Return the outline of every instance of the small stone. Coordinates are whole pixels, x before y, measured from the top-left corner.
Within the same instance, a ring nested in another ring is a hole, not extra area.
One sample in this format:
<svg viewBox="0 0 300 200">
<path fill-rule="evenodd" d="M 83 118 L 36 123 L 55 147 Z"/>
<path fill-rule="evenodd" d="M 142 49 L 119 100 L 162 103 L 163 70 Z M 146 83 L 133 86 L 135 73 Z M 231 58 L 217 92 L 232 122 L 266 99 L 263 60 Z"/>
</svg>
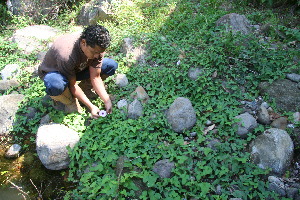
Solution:
<svg viewBox="0 0 300 200">
<path fill-rule="evenodd" d="M 246 107 L 252 110 L 253 111 L 258 110 L 259 104 L 258 106 L 258 102 L 254 100 L 255 101 L 250 102 L 246 102 Z"/>
<path fill-rule="evenodd" d="M 191 139 L 188 137 L 184 137 L 184 141 L 189 141 Z"/>
<path fill-rule="evenodd" d="M 216 189 L 216 193 L 217 195 L 221 195 L 222 193 L 222 189 L 221 185 L 217 185 Z"/>
<path fill-rule="evenodd" d="M 207 120 L 205 125 L 208 126 L 212 125 L 212 121 L 208 120 Z"/>
<path fill-rule="evenodd" d="M 15 158 L 19 157 L 21 149 L 21 146 L 18 144 L 13 144 L 8 150 L 5 155 L 6 158 Z"/>
<path fill-rule="evenodd" d="M 192 149 L 195 153 L 198 149 L 196 148 L 198 147 L 193 146 Z"/>
<path fill-rule="evenodd" d="M 125 108 L 123 107 L 127 108 L 128 104 L 126 99 L 123 99 L 119 101 L 118 100 L 117 105 L 118 109 Z"/>
<path fill-rule="evenodd" d="M 217 147 L 221 144 L 219 140 L 217 139 L 211 139 L 206 141 L 208 141 L 207 147 L 213 149 L 213 150 L 217 150 Z"/>
<path fill-rule="evenodd" d="M 241 120 L 234 125 L 238 127 L 237 132 L 237 134 L 243 138 L 246 138 L 249 132 L 250 132 L 255 129 L 258 125 L 255 118 L 251 115 L 248 113 L 244 113 L 235 117 L 236 118 Z"/>
<path fill-rule="evenodd" d="M 253 25 L 254 28 L 258 30 L 260 29 L 260 25 Z"/>
<path fill-rule="evenodd" d="M 27 112 L 25 115 L 28 119 L 33 119 L 34 118 L 37 111 L 37 109 L 32 107 L 28 107 Z"/>
<path fill-rule="evenodd" d="M 300 75 L 298 74 L 293 73 L 291 74 L 287 74 L 286 77 L 288 79 L 295 82 L 300 82 Z"/>
<path fill-rule="evenodd" d="M 270 112 L 274 112 L 273 108 L 272 107 L 268 107 L 270 108 L 267 108 L 267 110 L 270 114 Z"/>
<path fill-rule="evenodd" d="M 260 95 L 257 99 L 258 102 L 262 102 L 263 100 L 263 99 Z"/>
<path fill-rule="evenodd" d="M 256 117 L 258 117 L 257 121 L 262 124 L 267 125 L 271 123 L 270 116 L 267 109 L 264 106 L 260 106 L 259 113 L 258 111 L 258 116 Z"/>
<path fill-rule="evenodd" d="M 288 188 L 286 189 L 287 197 L 293 199 L 297 199 L 295 198 L 299 193 L 299 189 L 295 188 Z"/>
<path fill-rule="evenodd" d="M 270 182 L 269 186 L 269 190 L 272 191 L 273 191 L 282 196 L 285 196 L 286 195 L 284 183 L 278 178 L 274 176 L 269 176 L 268 179 L 269 183 Z"/>
<path fill-rule="evenodd" d="M 191 137 L 196 137 L 197 135 L 197 133 L 195 132 L 193 132 L 191 133 L 190 134 Z"/>
<path fill-rule="evenodd" d="M 188 76 L 191 80 L 195 80 L 200 76 L 203 74 L 203 69 L 199 68 L 190 68 L 188 72 Z"/>
<path fill-rule="evenodd" d="M 133 119 L 137 119 L 142 116 L 143 116 L 143 107 L 141 103 L 136 98 L 133 102 L 128 105 L 128 118 Z"/>
<path fill-rule="evenodd" d="M 40 125 L 49 124 L 51 120 L 51 118 L 49 114 L 45 115 L 45 116 L 41 118 L 40 123 Z"/>
<path fill-rule="evenodd" d="M 116 78 L 116 86 L 117 84 L 120 88 L 124 87 L 128 85 L 128 80 L 125 74 L 118 74 Z"/>
<path fill-rule="evenodd" d="M 153 172 L 157 173 L 161 178 L 170 178 L 172 173 L 172 169 L 176 166 L 175 165 L 174 163 L 169 161 L 168 159 L 163 159 L 165 160 L 161 160 L 157 162 L 156 162 L 153 168 Z"/>
<path fill-rule="evenodd" d="M 13 80 L 0 80 L 0 92 L 3 92 L 14 87 L 16 87 L 20 84 L 19 83 L 17 80 L 11 79 Z"/>
<path fill-rule="evenodd" d="M 284 130 L 287 128 L 287 124 L 288 122 L 287 118 L 283 117 L 281 117 L 279 118 L 274 120 L 271 124 L 272 127 L 277 128 Z"/>
<path fill-rule="evenodd" d="M 270 107 L 268 103 L 266 102 L 264 102 L 260 105 L 266 108 L 267 109 Z"/>
<path fill-rule="evenodd" d="M 157 117 L 157 115 L 156 114 L 152 114 L 150 117 L 150 119 L 156 119 Z"/>
<path fill-rule="evenodd" d="M 190 180 L 195 181 L 196 179 L 196 177 L 195 176 L 191 176 L 190 179 Z"/>
<path fill-rule="evenodd" d="M 294 122 L 299 122 L 300 120 L 300 112 L 295 112 L 293 115 Z"/>
<path fill-rule="evenodd" d="M 142 86 L 138 86 L 132 94 L 130 95 L 131 97 L 132 98 L 140 100 L 143 103 L 147 103 L 147 102 L 150 98 L 145 90 Z"/>
</svg>

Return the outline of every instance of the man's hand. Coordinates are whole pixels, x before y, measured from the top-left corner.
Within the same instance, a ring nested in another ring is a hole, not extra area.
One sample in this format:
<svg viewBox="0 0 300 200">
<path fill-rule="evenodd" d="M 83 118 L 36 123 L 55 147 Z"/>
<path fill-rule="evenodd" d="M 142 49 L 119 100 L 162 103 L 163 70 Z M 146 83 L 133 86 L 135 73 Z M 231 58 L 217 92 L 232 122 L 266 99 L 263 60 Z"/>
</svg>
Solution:
<svg viewBox="0 0 300 200">
<path fill-rule="evenodd" d="M 96 119 L 100 117 L 99 115 L 100 109 L 98 107 L 94 106 L 91 108 L 91 118 Z"/>
<path fill-rule="evenodd" d="M 110 99 L 108 101 L 104 102 L 107 114 L 111 114 L 112 112 L 112 103 Z"/>
</svg>

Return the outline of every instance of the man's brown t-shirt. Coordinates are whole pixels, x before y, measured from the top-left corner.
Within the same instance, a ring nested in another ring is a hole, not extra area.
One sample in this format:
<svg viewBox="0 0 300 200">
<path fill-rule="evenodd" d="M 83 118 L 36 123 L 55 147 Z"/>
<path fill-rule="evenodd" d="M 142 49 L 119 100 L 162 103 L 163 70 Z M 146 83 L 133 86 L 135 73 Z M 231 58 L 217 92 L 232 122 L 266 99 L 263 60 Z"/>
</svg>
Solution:
<svg viewBox="0 0 300 200">
<path fill-rule="evenodd" d="M 68 34 L 61 36 L 54 41 L 53 44 L 47 52 L 43 61 L 40 65 L 38 71 L 38 75 L 42 80 L 46 74 L 46 73 L 50 72 L 57 71 L 64 75 L 69 79 L 76 76 L 76 72 L 77 73 L 85 69 L 90 66 L 97 68 L 100 68 L 102 64 L 102 56 L 98 59 L 87 59 L 86 55 L 83 52 L 80 47 L 80 40 L 79 42 L 80 33 L 74 33 L 72 34 Z"/>
</svg>

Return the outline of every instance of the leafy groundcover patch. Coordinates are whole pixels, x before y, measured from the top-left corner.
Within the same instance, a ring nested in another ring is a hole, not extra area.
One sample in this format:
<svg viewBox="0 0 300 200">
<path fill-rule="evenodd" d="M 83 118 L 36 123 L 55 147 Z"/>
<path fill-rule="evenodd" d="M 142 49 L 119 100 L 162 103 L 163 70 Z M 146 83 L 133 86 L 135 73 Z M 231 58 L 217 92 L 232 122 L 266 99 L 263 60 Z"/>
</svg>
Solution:
<svg viewBox="0 0 300 200">
<path fill-rule="evenodd" d="M 269 171 L 261 169 L 251 163 L 247 146 L 264 128 L 259 127 L 245 139 L 238 138 L 232 125 L 236 122 L 233 118 L 241 112 L 239 101 L 247 99 L 252 100 L 258 95 L 256 89 L 259 82 L 283 77 L 285 72 L 294 67 L 293 57 L 297 52 L 293 49 L 284 49 L 280 45 L 275 49 L 270 48 L 271 43 L 262 43 L 259 37 L 228 34 L 215 26 L 216 20 L 228 12 L 218 9 L 224 1 L 169 1 L 164 2 L 156 1 L 149 2 L 137 1 L 133 4 L 119 4 L 115 10 L 118 23 L 104 22 L 115 39 L 111 49 L 117 51 L 123 37 L 135 37 L 135 45 L 144 44 L 148 50 L 147 64 L 138 64 L 133 67 L 128 67 L 126 58 L 116 52 L 115 58 L 119 63 L 118 73 L 125 73 L 131 83 L 121 90 L 112 84 L 108 84 L 108 92 L 114 94 L 117 101 L 129 97 L 136 87 L 142 85 L 151 98 L 144 106 L 144 115 L 137 120 L 127 119 L 126 114 L 117 109 L 110 115 L 93 121 L 82 135 L 81 142 L 71 151 L 70 180 L 78 185 L 77 189 L 67 194 L 65 199 L 202 199 L 227 199 L 231 198 L 256 199 L 279 198 L 269 190 L 266 181 Z M 165 112 L 177 97 L 186 97 L 191 101 L 196 112 L 198 122 L 192 129 L 181 134 L 173 132 L 166 121 Z M 170 178 L 162 178 L 153 171 L 154 163 L 166 159 L 175 164 Z M 197 80 L 188 79 L 189 67 L 200 67 L 204 72 Z M 204 131 L 207 119 L 216 125 L 215 131 Z M 298 33 L 296 30 L 292 37 L 285 38 L 292 41 Z M 197 132 L 196 137 L 189 137 L 191 132 Z M 287 28 L 286 34 L 292 34 L 291 29 Z M 255 12 L 248 17 L 255 19 Z M 216 145 L 211 145 L 213 141 L 218 141 Z M 130 10 L 137 10 L 134 15 Z"/>
</svg>

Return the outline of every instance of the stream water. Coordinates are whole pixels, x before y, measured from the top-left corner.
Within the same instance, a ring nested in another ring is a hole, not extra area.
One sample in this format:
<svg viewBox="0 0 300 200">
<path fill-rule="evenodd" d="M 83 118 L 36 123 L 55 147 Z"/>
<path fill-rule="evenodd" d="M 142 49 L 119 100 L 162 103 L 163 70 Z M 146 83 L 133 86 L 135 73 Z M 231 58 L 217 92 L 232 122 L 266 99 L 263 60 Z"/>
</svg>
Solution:
<svg viewBox="0 0 300 200">
<path fill-rule="evenodd" d="M 38 197 L 42 197 L 42 199 L 55 199 L 57 200 L 62 199 L 66 191 L 72 188 L 71 184 L 67 182 L 68 170 L 56 171 L 46 169 L 42 164 L 38 158 L 34 150 L 28 151 L 23 154 L 18 158 L 12 159 L 8 159 L 4 157 L 7 145 L 0 144 L 0 200 L 24 200 L 26 196 L 26 200 L 37 199 Z"/>
<path fill-rule="evenodd" d="M 20 193 L 17 189 L 13 188 L 1 188 L 0 186 L 0 200 L 24 200 L 23 196 Z"/>
</svg>

